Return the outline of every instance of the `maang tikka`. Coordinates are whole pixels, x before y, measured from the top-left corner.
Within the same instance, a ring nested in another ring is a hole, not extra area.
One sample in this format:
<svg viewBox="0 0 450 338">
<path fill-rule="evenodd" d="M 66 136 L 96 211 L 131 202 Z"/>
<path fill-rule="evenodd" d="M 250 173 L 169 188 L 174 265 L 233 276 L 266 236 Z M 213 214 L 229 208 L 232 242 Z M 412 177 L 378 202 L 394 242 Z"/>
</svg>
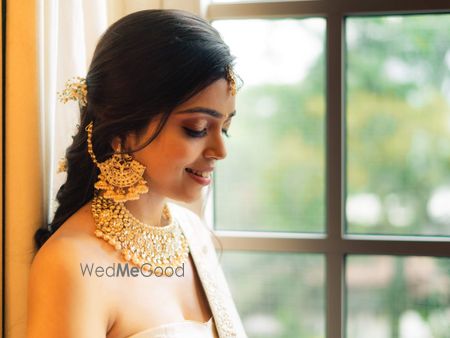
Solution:
<svg viewBox="0 0 450 338">
<path fill-rule="evenodd" d="M 227 65 L 225 68 L 226 75 L 226 79 L 229 85 L 229 89 L 230 89 L 232 95 L 235 96 L 237 91 L 236 75 L 235 75 L 231 65 Z"/>
</svg>

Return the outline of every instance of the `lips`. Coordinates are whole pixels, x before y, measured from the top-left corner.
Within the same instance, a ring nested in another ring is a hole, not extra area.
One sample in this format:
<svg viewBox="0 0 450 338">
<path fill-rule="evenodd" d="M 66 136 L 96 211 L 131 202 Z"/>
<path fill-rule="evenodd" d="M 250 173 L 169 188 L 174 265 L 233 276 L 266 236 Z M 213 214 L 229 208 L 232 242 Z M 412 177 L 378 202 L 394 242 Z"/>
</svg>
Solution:
<svg viewBox="0 0 450 338">
<path fill-rule="evenodd" d="M 190 168 L 189 168 L 184 169 L 188 172 L 200 177 L 207 178 L 211 177 L 210 176 L 210 171 L 201 171 Z"/>
<path fill-rule="evenodd" d="M 214 167 L 207 167 L 203 168 L 185 168 L 188 169 L 199 172 L 210 172 L 214 170 Z"/>
<path fill-rule="evenodd" d="M 201 172 L 200 175 L 195 173 L 194 172 L 193 170 L 189 168 L 185 168 L 186 173 L 193 179 L 198 183 L 202 185 L 206 185 L 210 184 L 211 181 L 210 174 L 209 172 Z"/>
</svg>

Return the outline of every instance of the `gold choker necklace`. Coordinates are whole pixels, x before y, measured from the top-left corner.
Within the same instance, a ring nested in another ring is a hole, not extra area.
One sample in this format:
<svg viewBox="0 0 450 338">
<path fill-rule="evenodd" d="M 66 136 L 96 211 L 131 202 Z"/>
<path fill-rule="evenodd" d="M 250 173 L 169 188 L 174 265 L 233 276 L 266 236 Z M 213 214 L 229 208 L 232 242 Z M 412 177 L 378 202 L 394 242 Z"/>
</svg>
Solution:
<svg viewBox="0 0 450 338">
<path fill-rule="evenodd" d="M 188 259 L 189 248 L 185 237 L 176 219 L 171 217 L 167 204 L 164 205 L 163 216 L 170 224 L 163 226 L 152 226 L 144 223 L 135 218 L 125 206 L 124 203 L 118 203 L 98 195 L 93 198 L 92 205 L 92 211 L 96 226 L 95 236 L 103 239 L 113 246 L 117 250 L 121 252 L 125 260 L 134 264 L 146 271 L 160 267 L 166 272 L 166 268 L 170 267 L 174 270 Z"/>
</svg>

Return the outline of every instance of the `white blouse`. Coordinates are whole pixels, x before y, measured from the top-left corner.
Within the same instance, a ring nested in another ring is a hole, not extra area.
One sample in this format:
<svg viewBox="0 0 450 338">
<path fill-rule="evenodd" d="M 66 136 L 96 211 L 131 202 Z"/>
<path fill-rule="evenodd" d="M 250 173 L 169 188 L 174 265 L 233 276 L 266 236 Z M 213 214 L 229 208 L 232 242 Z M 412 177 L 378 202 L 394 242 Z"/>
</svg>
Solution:
<svg viewBox="0 0 450 338">
<path fill-rule="evenodd" d="M 190 210 L 182 206 L 172 202 L 167 203 L 170 210 L 171 216 L 177 220 L 185 236 L 188 243 L 191 255 L 212 312 L 212 316 L 209 321 L 203 323 L 191 320 L 187 320 L 179 322 L 169 323 L 139 332 L 128 337 L 129 338 L 247 338 L 239 315 L 236 308 L 222 269 L 218 260 L 214 246 L 209 232 L 207 226 L 199 216 Z"/>
<path fill-rule="evenodd" d="M 190 320 L 187 320 L 175 323 L 171 323 L 163 325 L 140 332 L 128 337 L 129 338 L 218 338 L 218 337 L 212 316 L 208 321 L 204 323 Z"/>
</svg>

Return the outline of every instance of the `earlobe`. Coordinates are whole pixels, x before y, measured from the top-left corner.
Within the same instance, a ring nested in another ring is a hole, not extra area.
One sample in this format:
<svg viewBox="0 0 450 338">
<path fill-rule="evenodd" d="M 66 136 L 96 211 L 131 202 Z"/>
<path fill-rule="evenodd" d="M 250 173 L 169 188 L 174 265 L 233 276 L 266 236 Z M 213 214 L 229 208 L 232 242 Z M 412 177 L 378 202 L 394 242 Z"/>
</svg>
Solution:
<svg viewBox="0 0 450 338">
<path fill-rule="evenodd" d="M 119 136 L 114 137 L 112 141 L 111 142 L 112 149 L 116 152 L 125 151 L 132 149 L 135 144 L 135 136 L 132 134 L 130 134 L 125 137 L 125 139 Z"/>
<path fill-rule="evenodd" d="M 123 139 L 121 144 L 122 148 L 120 149 L 128 151 L 135 149 L 135 148 L 138 144 L 138 138 L 134 132 L 130 133 Z"/>
<path fill-rule="evenodd" d="M 111 142 L 111 146 L 114 151 L 121 151 L 118 149 L 122 149 L 122 141 L 120 137 L 118 136 L 115 136 Z"/>
</svg>

